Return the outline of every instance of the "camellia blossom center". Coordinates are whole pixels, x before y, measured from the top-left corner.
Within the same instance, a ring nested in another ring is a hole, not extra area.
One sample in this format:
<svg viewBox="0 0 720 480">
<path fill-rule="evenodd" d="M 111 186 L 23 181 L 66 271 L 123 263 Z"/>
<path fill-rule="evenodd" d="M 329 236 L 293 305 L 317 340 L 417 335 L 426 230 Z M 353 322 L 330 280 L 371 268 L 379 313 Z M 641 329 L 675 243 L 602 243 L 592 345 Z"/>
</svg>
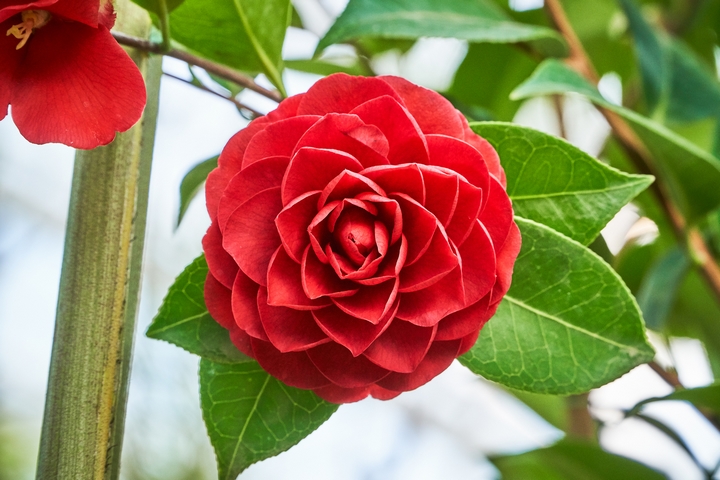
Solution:
<svg viewBox="0 0 720 480">
<path fill-rule="evenodd" d="M 51 15 L 48 11 L 42 10 L 26 10 L 21 13 L 22 23 L 14 25 L 6 31 L 6 37 L 11 35 L 22 41 L 16 46 L 16 50 L 20 49 L 26 44 L 34 30 L 42 27 L 50 21 Z"/>
</svg>

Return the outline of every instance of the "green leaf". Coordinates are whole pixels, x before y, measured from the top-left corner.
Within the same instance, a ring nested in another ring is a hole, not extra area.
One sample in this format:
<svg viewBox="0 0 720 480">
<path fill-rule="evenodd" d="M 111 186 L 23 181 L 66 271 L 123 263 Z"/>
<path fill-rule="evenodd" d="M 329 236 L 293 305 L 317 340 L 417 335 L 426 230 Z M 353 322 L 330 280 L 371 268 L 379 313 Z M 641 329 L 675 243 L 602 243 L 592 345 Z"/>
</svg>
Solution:
<svg viewBox="0 0 720 480">
<path fill-rule="evenodd" d="M 283 91 L 281 75 L 281 52 L 285 34 L 291 18 L 290 0 L 185 0 L 185 2 L 170 15 L 172 38 L 207 58 L 246 72 L 263 72 L 276 87 Z"/>
<path fill-rule="evenodd" d="M 201 187 L 204 183 L 209 173 L 217 167 L 218 155 L 199 163 L 186 173 L 180 185 L 180 204 L 177 222 L 177 226 L 179 226 L 191 202 L 199 192 Z"/>
<path fill-rule="evenodd" d="M 714 384 L 708 386 L 676 391 L 664 397 L 656 397 L 644 400 L 636 405 L 628 415 L 632 415 L 640 410 L 641 407 L 649 403 L 672 400 L 681 401 L 688 401 L 698 408 L 706 409 L 720 414 L 720 384 Z"/>
<path fill-rule="evenodd" d="M 474 372 L 511 388 L 545 394 L 566 394 L 583 393 L 613 380 L 636 366 L 653 359 L 654 351 L 647 341 L 640 311 L 633 297 L 618 275 L 601 258 L 580 244 L 543 225 L 516 216 L 522 235 L 522 249 L 515 264 L 512 285 L 495 315 L 483 329 L 477 344 L 459 360 Z"/>
<path fill-rule="evenodd" d="M 479 106 L 493 113 L 492 119 L 507 121 L 511 121 L 522 102 L 509 100 L 509 96 L 513 89 L 528 77 L 538 64 L 520 50 L 509 45 L 484 43 L 470 45 L 468 52 L 456 73 L 452 85 L 447 93 L 455 100 L 467 105 Z"/>
<path fill-rule="evenodd" d="M 132 0 L 132 2 L 147 10 L 160 16 L 161 9 L 160 8 L 159 0 Z M 171 12 L 184 2 L 186 0 L 166 0 L 167 7 L 169 12 Z"/>
<path fill-rule="evenodd" d="M 216 454 L 220 480 L 231 480 L 252 464 L 287 450 L 315 430 L 337 410 L 338 405 L 328 403 L 318 397 L 311 391 L 289 387 L 268 374 L 255 362 L 232 365 L 219 364 L 203 359 L 200 364 L 200 392 L 203 417 Z"/>
<path fill-rule="evenodd" d="M 508 123 L 471 123 L 472 130 L 490 142 L 499 154 L 508 181 L 507 190 L 517 215 L 542 223 L 585 245 L 590 244 L 621 208 L 652 183 L 651 176 L 626 174 L 603 164 L 564 140 L 526 127 Z"/>
<path fill-rule="evenodd" d="M 192 353 L 216 362 L 227 363 L 248 362 L 252 360 L 239 351 L 230 340 L 229 333 L 212 318 L 207 310 L 204 299 L 204 283 L 209 270 L 203 254 L 185 268 L 170 288 L 157 315 L 153 320 L 146 334 L 150 338 L 162 340 L 172 343 Z"/>
<path fill-rule="evenodd" d="M 318 45 L 318 52 L 331 44 L 356 40 L 362 37 L 375 37 L 399 39 L 415 39 L 421 37 L 445 37 L 456 38 L 473 42 L 508 43 L 531 42 L 540 50 L 550 55 L 564 55 L 566 51 L 565 45 L 560 36 L 552 29 L 514 22 L 499 8 L 488 0 L 350 0 L 348 6 Z"/>
<path fill-rule="evenodd" d="M 620 480 L 666 480 L 665 476 L 654 470 L 630 459 L 603 451 L 599 446 L 579 441 L 564 440 L 548 448 L 528 452 L 519 455 L 496 457 L 490 459 L 501 472 L 503 480 Z"/>
<path fill-rule="evenodd" d="M 342 59 L 299 60 L 286 60 L 285 63 L 286 68 L 309 73 L 325 76 L 340 72 L 352 75 L 372 75 L 356 58 L 350 58 L 346 59 Z"/>
<path fill-rule="evenodd" d="M 657 262 L 653 266 L 644 278 L 637 295 L 637 300 L 649 328 L 659 331 L 663 327 L 675 301 L 680 286 L 690 267 L 690 260 L 681 248 L 675 246 Z"/>
<path fill-rule="evenodd" d="M 648 149 L 654 159 L 657 171 L 669 188 L 670 193 L 686 219 L 691 223 L 697 222 L 720 205 L 720 160 L 719 160 L 663 126 L 630 110 L 612 104 L 603 99 L 597 90 L 578 74 L 557 60 L 545 60 L 529 79 L 512 93 L 511 97 L 517 99 L 540 95 L 562 94 L 573 92 L 582 94 L 598 105 L 613 111 L 622 116 L 631 126 Z"/>
</svg>

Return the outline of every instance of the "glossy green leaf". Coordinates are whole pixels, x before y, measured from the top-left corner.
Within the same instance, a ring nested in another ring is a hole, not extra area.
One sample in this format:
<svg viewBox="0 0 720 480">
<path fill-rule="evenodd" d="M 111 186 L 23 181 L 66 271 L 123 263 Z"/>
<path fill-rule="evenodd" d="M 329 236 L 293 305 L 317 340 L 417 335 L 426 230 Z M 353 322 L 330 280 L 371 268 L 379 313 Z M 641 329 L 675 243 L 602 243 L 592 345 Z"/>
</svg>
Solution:
<svg viewBox="0 0 720 480">
<path fill-rule="evenodd" d="M 514 22 L 499 8 L 488 0 L 350 0 L 348 6 L 318 45 L 318 52 L 331 44 L 356 40 L 362 37 L 375 37 L 399 39 L 415 39 L 421 37 L 445 37 L 462 39 L 473 42 L 508 43 L 531 42 L 540 50 L 551 55 L 563 55 L 566 51 L 564 43 L 556 32 L 548 28 L 541 27 Z"/>
<path fill-rule="evenodd" d="M 286 30 L 291 19 L 290 0 L 187 0 L 170 15 L 172 38 L 208 58 L 246 72 L 263 72 L 275 86 L 282 90 L 281 67 L 281 52 Z"/>
<path fill-rule="evenodd" d="M 593 241 L 605 226 L 621 208 L 652 183 L 651 176 L 627 174 L 603 164 L 564 140 L 526 127 L 508 123 L 472 123 L 472 129 L 490 142 L 498 152 L 507 177 L 507 191 L 513 202 L 513 209 L 517 215 L 542 223 L 585 245 Z"/>
<path fill-rule="evenodd" d="M 159 0 L 131 0 L 136 4 L 149 11 L 159 15 L 161 10 L 160 7 Z M 166 4 L 169 12 L 171 12 L 184 2 L 186 0 L 166 0 Z"/>
<path fill-rule="evenodd" d="M 642 406 L 653 402 L 674 400 L 679 401 L 687 401 L 699 408 L 706 409 L 720 414 L 720 384 L 714 384 L 708 386 L 676 391 L 664 397 L 656 397 L 644 400 L 634 407 L 630 413 L 631 415 L 639 410 Z"/>
<path fill-rule="evenodd" d="M 609 103 L 600 95 L 598 91 L 578 74 L 557 60 L 547 60 L 541 64 L 531 77 L 514 91 L 511 96 L 517 99 L 540 95 L 560 94 L 574 92 L 587 96 L 590 100 L 621 115 L 628 122 L 651 153 L 658 171 L 679 208 L 689 222 L 697 222 L 720 205 L 720 160 L 719 160 L 663 126 L 630 110 Z"/>
<path fill-rule="evenodd" d="M 315 60 L 289 60 L 285 61 L 286 68 L 309 73 L 325 76 L 340 72 L 352 75 L 372 75 L 372 73 L 360 64 L 356 58 L 343 59 L 339 61 L 329 59 L 325 60 L 321 59 Z"/>
<path fill-rule="evenodd" d="M 657 330 L 662 329 L 674 303 L 679 288 L 690 266 L 689 257 L 677 246 L 671 250 L 655 263 L 643 280 L 637 296 L 637 300 L 649 328 Z"/>
<path fill-rule="evenodd" d="M 503 480 L 646 480 L 662 480 L 667 479 L 664 475 L 644 465 L 624 457 L 605 452 L 597 445 L 578 441 L 564 440 L 548 448 L 531 451 L 520 455 L 496 457 L 490 459 L 502 474 Z"/>
<path fill-rule="evenodd" d="M 583 393 L 613 380 L 636 366 L 653 359 L 654 351 L 647 341 L 640 311 L 633 297 L 618 275 L 598 256 L 580 244 L 541 224 L 516 217 L 522 236 L 522 249 L 515 264 L 512 285 L 495 315 L 483 329 L 477 344 L 459 360 L 474 372 L 488 379 L 515 389 L 548 394 L 564 394 Z"/>
<path fill-rule="evenodd" d="M 210 316 L 205 305 L 204 296 L 204 284 L 209 269 L 203 254 L 189 265 L 177 278 L 169 290 L 158 313 L 145 334 L 149 337 L 172 343 L 192 353 L 216 362 L 227 363 L 249 362 L 253 360 L 240 352 L 230 340 L 229 333 Z"/>
<path fill-rule="evenodd" d="M 324 401 L 308 390 L 302 390 L 287 386 L 267 373 L 255 362 L 232 365 L 219 364 L 203 359 L 200 364 L 200 393 L 203 416 L 210 438 L 216 453 L 220 480 L 233 480 L 250 465 L 289 449 L 315 430 L 337 410 L 338 406 Z"/>
<path fill-rule="evenodd" d="M 177 226 L 179 226 L 191 202 L 199 192 L 209 173 L 217 167 L 218 155 L 196 165 L 189 171 L 185 175 L 180 185 L 180 204 L 177 222 Z"/>
</svg>

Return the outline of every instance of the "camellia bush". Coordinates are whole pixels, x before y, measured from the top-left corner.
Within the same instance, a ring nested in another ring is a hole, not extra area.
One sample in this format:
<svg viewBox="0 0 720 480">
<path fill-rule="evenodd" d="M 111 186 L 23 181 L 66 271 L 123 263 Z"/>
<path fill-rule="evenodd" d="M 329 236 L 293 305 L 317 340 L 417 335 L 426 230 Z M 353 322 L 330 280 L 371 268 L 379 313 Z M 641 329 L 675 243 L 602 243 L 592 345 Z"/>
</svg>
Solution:
<svg viewBox="0 0 720 480">
<path fill-rule="evenodd" d="M 657 479 L 663 473 L 600 448 L 586 394 L 645 364 L 675 391 L 667 397 L 647 399 L 621 414 L 644 421 L 685 451 L 707 478 L 717 478 L 720 464 L 708 467 L 674 429 L 644 412 L 646 403 L 686 400 L 720 431 L 720 384 L 685 389 L 672 363 L 655 361 L 655 350 L 680 335 L 701 341 L 716 379 L 720 377 L 720 88 L 716 74 L 720 1 L 548 0 L 525 12 L 503 0 L 352 0 L 319 40 L 314 58 L 283 61 L 282 48 L 287 28 L 305 28 L 307 19 L 285 0 L 0 0 L 0 118 L 8 117 L 31 144 L 61 143 L 77 149 L 51 365 L 37 474 L 40 479 L 118 478 L 130 363 L 139 296 L 149 180 L 164 55 L 191 66 L 189 84 L 233 103 L 250 123 L 232 137 L 219 155 L 197 164 L 181 181 L 179 221 L 202 188 L 210 221 L 199 256 L 178 275 L 146 334 L 200 356 L 199 383 L 202 414 L 217 460 L 219 479 L 234 479 L 249 466 L 293 447 L 345 404 L 372 398 L 388 401 L 431 382 L 456 360 L 475 374 L 506 389 L 548 418 L 549 406 L 569 419 L 557 424 L 568 436 L 548 448 L 491 459 L 504 479 Z M 377 75 L 377 59 L 391 51 L 407 52 L 420 37 L 454 38 L 468 43 L 467 52 L 448 89 L 438 92 L 393 75 Z M 567 141 L 564 101 L 580 99 L 592 105 L 612 129 L 597 159 Z M 524 100 L 545 96 L 557 113 L 558 137 L 511 122 Z M 634 208 L 652 234 L 629 237 L 613 255 L 600 232 L 624 208 Z M 287 96 L 283 73 L 286 68 L 315 75 L 316 81 L 305 93 Z M 275 103 L 267 112 L 241 99 L 247 90 Z M 607 84 L 614 81 L 623 91 L 622 99 L 608 93 Z"/>
</svg>

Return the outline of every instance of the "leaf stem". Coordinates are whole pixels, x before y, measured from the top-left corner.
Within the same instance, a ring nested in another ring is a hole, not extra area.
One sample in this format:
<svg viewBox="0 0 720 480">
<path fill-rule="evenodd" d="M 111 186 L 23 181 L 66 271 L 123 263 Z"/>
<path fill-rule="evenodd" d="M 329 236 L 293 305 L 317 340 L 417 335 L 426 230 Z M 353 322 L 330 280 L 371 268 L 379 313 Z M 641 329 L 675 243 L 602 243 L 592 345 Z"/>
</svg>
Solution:
<svg viewBox="0 0 720 480">
<path fill-rule="evenodd" d="M 174 49 L 164 52 L 161 44 L 128 35 L 118 32 L 111 32 L 118 43 L 143 51 L 167 56 L 181 60 L 191 65 L 200 67 L 213 74 L 242 86 L 276 102 L 280 102 L 283 98 L 281 94 L 277 91 L 267 89 L 257 84 L 252 78 L 224 65 L 209 60 L 178 49 Z"/>
<path fill-rule="evenodd" d="M 167 4 L 167 0 L 158 0 L 159 10 L 159 18 L 161 27 L 162 39 L 162 49 L 163 53 L 171 51 L 171 38 L 170 25 L 169 10 Z"/>
<path fill-rule="evenodd" d="M 685 246 L 701 271 L 704 279 L 715 295 L 716 300 L 720 305 L 720 268 L 701 234 L 694 227 L 688 231 L 687 222 L 673 201 L 664 182 L 656 181 L 651 187 L 671 223 L 674 232 L 679 242 Z M 574 30 L 559 0 L 545 0 L 546 10 L 570 48 L 570 55 L 566 61 L 568 65 L 596 86 L 599 79 L 597 72 Z M 650 174 L 661 180 L 650 153 L 628 124 L 618 115 L 604 108 L 599 108 L 600 112 L 604 115 L 629 158 L 641 174 Z"/>
</svg>

